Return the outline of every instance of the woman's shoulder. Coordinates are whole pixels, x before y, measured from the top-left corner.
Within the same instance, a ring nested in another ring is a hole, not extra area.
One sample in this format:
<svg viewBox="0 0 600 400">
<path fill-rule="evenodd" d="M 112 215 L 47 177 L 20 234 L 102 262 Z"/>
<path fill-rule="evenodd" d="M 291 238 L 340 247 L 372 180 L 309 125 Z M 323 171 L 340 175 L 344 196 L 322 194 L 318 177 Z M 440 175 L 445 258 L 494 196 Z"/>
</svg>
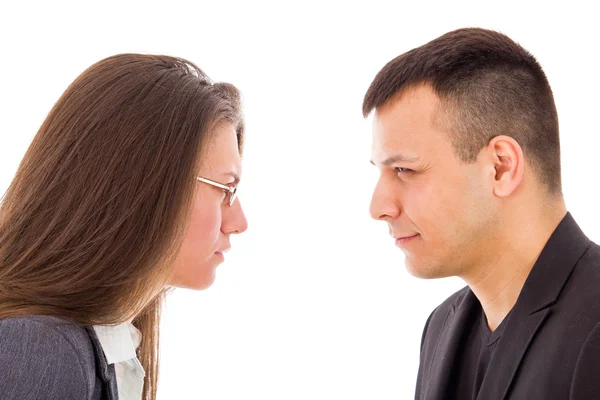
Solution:
<svg viewBox="0 0 600 400">
<path fill-rule="evenodd" d="M 14 317 L 4 318 L 0 319 L 0 330 L 12 331 L 17 330 L 22 332 L 33 331 L 37 331 L 42 332 L 50 330 L 54 330 L 70 336 L 83 338 L 83 336 L 86 332 L 84 327 L 78 326 L 66 318 L 56 316 L 42 315 L 25 315 Z"/>
<path fill-rule="evenodd" d="M 80 398 L 84 399 L 89 397 L 95 383 L 95 358 L 91 340 L 85 327 L 77 326 L 62 318 L 50 316 L 33 315 L 0 319 L 0 393 L 21 393 L 25 391 L 33 398 L 41 398 L 50 393 L 57 398 Z"/>
<path fill-rule="evenodd" d="M 3 346 L 1 347 L 9 346 L 10 342 L 14 342 L 19 343 L 19 347 L 23 349 L 33 349 L 37 347 L 45 347 L 54 352 L 64 351 L 64 347 L 70 348 L 81 357 L 85 359 L 88 358 L 93 362 L 94 358 L 93 349 L 88 332 L 85 327 L 77 325 L 64 318 L 52 316 L 36 315 L 30 315 L 28 316 L 23 316 L 0 319 L 0 342 Z"/>
</svg>

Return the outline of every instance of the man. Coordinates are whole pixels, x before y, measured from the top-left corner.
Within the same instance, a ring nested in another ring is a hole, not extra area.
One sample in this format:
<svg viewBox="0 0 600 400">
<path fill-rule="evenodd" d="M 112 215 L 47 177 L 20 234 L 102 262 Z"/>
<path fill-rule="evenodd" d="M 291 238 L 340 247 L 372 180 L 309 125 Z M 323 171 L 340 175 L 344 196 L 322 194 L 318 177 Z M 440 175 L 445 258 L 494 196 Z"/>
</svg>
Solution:
<svg viewBox="0 0 600 400">
<path fill-rule="evenodd" d="M 461 277 L 468 286 L 451 296 L 431 313 L 424 330 L 415 399 L 431 400 L 454 399 L 544 399 L 600 399 L 600 248 L 584 235 L 566 209 L 561 190 L 560 154 L 557 115 L 551 89 L 541 67 L 532 55 L 503 34 L 481 29 L 461 29 L 444 35 L 389 62 L 376 76 L 365 96 L 363 106 L 365 118 L 373 111 L 372 163 L 381 170 L 370 207 L 373 218 L 386 222 L 397 246 L 404 252 L 408 271 L 420 278 Z"/>
</svg>

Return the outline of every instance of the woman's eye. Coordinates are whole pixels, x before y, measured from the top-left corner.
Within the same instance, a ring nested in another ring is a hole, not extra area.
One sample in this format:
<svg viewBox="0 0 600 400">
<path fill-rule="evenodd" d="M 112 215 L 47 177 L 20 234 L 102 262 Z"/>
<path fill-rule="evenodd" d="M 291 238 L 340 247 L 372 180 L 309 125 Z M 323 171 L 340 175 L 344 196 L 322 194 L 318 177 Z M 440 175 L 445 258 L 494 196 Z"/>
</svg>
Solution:
<svg viewBox="0 0 600 400">
<path fill-rule="evenodd" d="M 394 170 L 398 173 L 407 173 L 414 172 L 413 170 L 406 168 L 399 167 L 395 167 Z"/>
</svg>

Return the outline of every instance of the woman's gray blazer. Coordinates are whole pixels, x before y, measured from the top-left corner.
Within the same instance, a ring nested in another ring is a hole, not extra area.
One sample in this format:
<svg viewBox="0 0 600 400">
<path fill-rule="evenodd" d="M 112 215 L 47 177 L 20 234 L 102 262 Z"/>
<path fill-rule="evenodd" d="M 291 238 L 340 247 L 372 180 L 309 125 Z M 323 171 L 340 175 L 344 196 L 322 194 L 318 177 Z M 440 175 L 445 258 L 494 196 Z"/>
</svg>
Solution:
<svg viewBox="0 0 600 400">
<path fill-rule="evenodd" d="M 61 318 L 46 316 L 26 316 L 0 319 L 0 400 L 118 400 L 114 365 L 108 365 L 97 336 L 92 328 L 67 325 L 67 321 Z"/>
</svg>

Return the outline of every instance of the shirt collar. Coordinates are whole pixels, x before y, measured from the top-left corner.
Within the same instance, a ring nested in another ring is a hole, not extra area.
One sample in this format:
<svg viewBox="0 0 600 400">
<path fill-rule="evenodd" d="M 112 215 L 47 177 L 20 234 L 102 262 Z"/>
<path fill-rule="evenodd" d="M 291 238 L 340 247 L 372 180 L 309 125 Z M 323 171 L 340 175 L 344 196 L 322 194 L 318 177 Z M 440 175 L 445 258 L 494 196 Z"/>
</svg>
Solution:
<svg viewBox="0 0 600 400">
<path fill-rule="evenodd" d="M 121 362 L 137 357 L 136 350 L 141 341 L 141 332 L 129 322 L 111 326 L 105 325 L 97 325 L 93 327 L 106 357 L 108 365 Z"/>
</svg>

